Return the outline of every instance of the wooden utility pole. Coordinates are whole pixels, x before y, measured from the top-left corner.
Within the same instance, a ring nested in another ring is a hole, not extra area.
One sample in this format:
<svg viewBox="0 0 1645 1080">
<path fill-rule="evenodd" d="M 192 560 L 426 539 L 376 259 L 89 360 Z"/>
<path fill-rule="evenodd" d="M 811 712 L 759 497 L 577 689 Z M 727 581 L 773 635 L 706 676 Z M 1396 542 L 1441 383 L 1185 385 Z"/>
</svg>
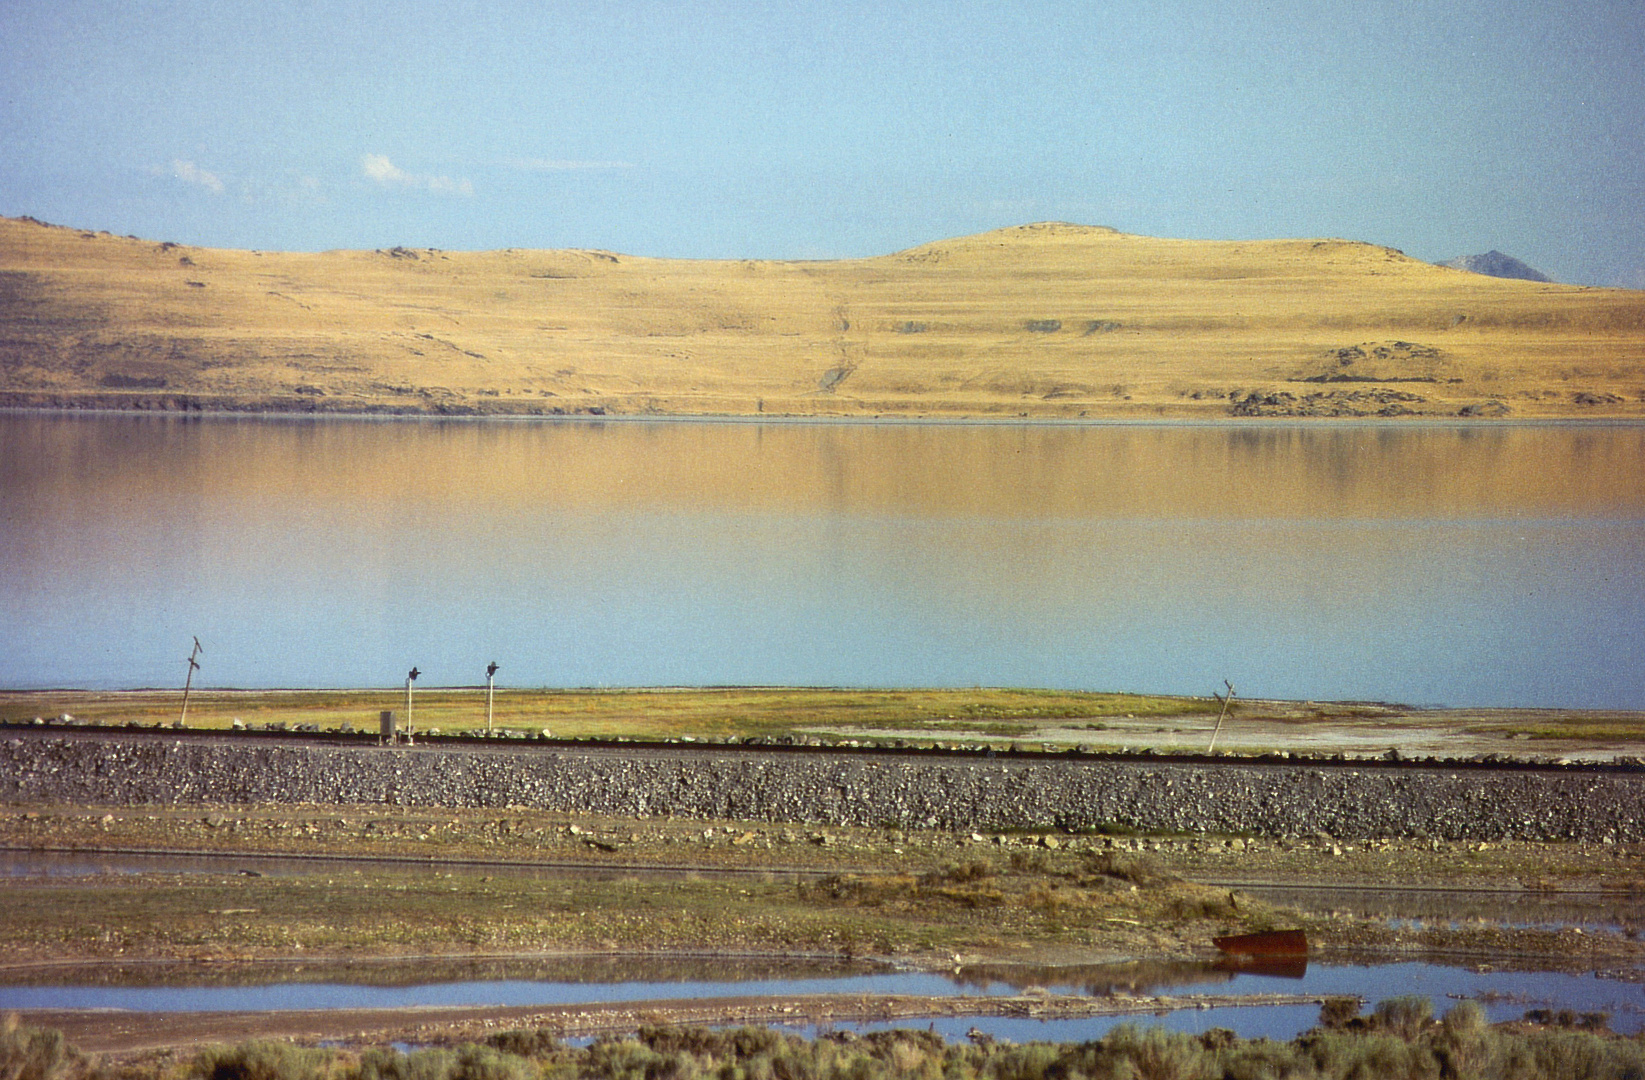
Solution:
<svg viewBox="0 0 1645 1080">
<path fill-rule="evenodd" d="M 187 709 L 191 688 L 193 674 L 200 666 L 197 660 L 197 656 L 204 653 L 196 635 L 193 639 L 193 648 L 190 655 L 187 659 L 188 667 L 179 722 L 179 726 L 186 726 Z"/>
<path fill-rule="evenodd" d="M 413 684 L 420 674 L 419 669 L 414 666 L 408 673 L 406 685 L 406 723 L 405 728 L 407 744 L 413 743 Z"/>
<path fill-rule="evenodd" d="M 494 661 L 489 663 L 486 672 L 488 677 L 487 690 L 487 735 L 491 735 L 493 731 L 493 694 L 495 673 L 499 670 L 499 665 Z"/>
<path fill-rule="evenodd" d="M 1227 690 L 1227 696 L 1223 697 L 1213 692 L 1213 697 L 1217 698 L 1221 704 L 1221 708 L 1215 729 L 1208 748 L 1208 753 L 1214 752 L 1216 741 L 1231 700 L 1235 693 L 1235 689 L 1229 680 L 1224 679 Z"/>
</svg>

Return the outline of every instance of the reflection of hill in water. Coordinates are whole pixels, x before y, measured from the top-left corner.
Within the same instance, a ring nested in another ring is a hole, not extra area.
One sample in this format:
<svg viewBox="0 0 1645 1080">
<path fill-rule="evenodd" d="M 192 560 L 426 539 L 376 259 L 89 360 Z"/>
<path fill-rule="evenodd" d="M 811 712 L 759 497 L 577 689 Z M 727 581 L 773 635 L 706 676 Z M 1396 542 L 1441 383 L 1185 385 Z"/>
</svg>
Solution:
<svg viewBox="0 0 1645 1080">
<path fill-rule="evenodd" d="M 303 517 L 322 504 L 329 519 L 368 527 L 386 517 L 414 522 L 457 504 L 505 529 L 530 530 L 551 513 L 713 513 L 892 515 L 909 518 L 1251 520 L 1580 516 L 1631 518 L 1645 513 L 1645 428 L 1577 429 L 1564 438 L 1533 427 L 1107 427 L 694 423 L 655 424 L 184 422 L 134 418 L 93 423 L 37 416 L 12 418 L 0 431 L 0 457 L 13 469 L 18 497 L 52 491 L 55 471 L 72 462 L 78 488 L 101 503 L 146 507 L 149 498 L 170 500 L 179 487 L 206 494 L 225 513 Z"/>
<path fill-rule="evenodd" d="M 518 685 L 926 685 L 1101 686 L 1202 693 L 1231 658 L 1262 696 L 1608 707 L 1639 701 L 1637 568 L 1645 510 L 1645 426 L 1047 426 L 698 423 L 404 423 L 15 417 L 0 422 L 0 458 L 7 470 L 8 579 L 29 649 L 0 653 L 13 685 L 162 685 L 172 677 L 142 644 L 166 632 L 151 583 L 162 582 L 203 609 L 238 612 L 255 595 L 260 637 L 283 642 L 277 664 L 250 632 L 211 663 L 217 685 L 364 685 L 404 666 L 394 624 L 429 619 L 423 670 L 441 680 L 477 678 L 474 657 L 500 640 L 518 643 L 509 678 Z M 136 623 L 77 618 L 85 610 L 133 612 Z"/>
<path fill-rule="evenodd" d="M 239 987 L 321 983 L 389 987 L 408 987 L 444 983 L 522 981 L 579 984 L 726 982 L 836 978 L 885 973 L 887 966 L 863 961 L 802 960 L 708 955 L 672 957 L 624 956 L 584 956 L 529 960 L 490 959 L 448 960 L 423 958 L 399 961 L 203 964 L 171 963 L 135 965 L 106 964 L 24 970 L 5 973 L 4 981 L 12 985 L 39 986 L 150 987 Z"/>
</svg>

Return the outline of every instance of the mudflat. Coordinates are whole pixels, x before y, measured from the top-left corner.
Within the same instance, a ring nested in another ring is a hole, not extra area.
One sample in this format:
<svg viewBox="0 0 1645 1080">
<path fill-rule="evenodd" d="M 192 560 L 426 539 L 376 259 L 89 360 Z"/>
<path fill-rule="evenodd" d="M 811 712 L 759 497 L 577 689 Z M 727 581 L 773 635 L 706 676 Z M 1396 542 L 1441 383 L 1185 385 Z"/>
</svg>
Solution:
<svg viewBox="0 0 1645 1080">
<path fill-rule="evenodd" d="M 1264 417 L 1645 418 L 1645 292 L 1500 279 L 1425 263 L 1384 247 L 1335 239 L 1222 242 L 1159 239 L 1048 222 L 948 240 L 874 258 L 817 262 L 667 260 L 598 251 L 453 252 L 425 249 L 300 253 L 218 250 L 0 218 L 0 406 L 391 414 L 1119 419 Z"/>
<path fill-rule="evenodd" d="M 1512 759 L 1606 761 L 1636 757 L 1645 745 L 1645 713 L 1621 710 L 1428 708 L 1385 702 L 1288 701 L 1234 698 L 1224 715 L 1216 698 L 1034 689 L 720 687 L 617 689 L 500 689 L 494 695 L 493 726 L 503 737 L 667 739 L 779 739 L 841 746 L 905 743 L 1058 749 L 1268 752 L 1371 757 L 1395 750 L 1407 757 L 1465 758 L 1492 754 Z M 341 690 L 194 690 L 187 725 L 194 729 L 374 730 L 380 712 L 404 707 L 403 688 Z M 169 727 L 180 719 L 181 690 L 0 690 L 0 723 L 33 726 L 64 722 L 91 727 Z M 416 714 L 419 730 L 450 735 L 485 730 L 486 698 L 484 687 L 432 687 L 417 692 Z"/>
<path fill-rule="evenodd" d="M 585 965 L 618 981 L 657 961 L 774 963 L 783 958 L 875 959 L 928 970 L 1009 971 L 1031 983 L 1076 979 L 1084 964 L 1211 962 L 1217 934 L 1300 927 L 1318 958 L 1502 962 L 1557 969 L 1636 968 L 1645 950 L 1635 931 L 1578 933 L 1469 918 L 1404 925 L 1350 911 L 1294 912 L 1253 897 L 1246 882 L 1482 889 L 1542 897 L 1638 889 L 1638 845 L 1299 840 L 1169 835 L 1070 836 L 1052 831 L 995 834 L 566 815 L 536 811 L 341 806 L 101 807 L 38 804 L 0 809 L 0 845 L 15 850 L 54 846 L 95 862 L 97 852 L 156 852 L 155 870 L 79 876 L 47 873 L 0 877 L 8 917 L 0 926 L 0 976 L 13 983 L 77 981 L 77 970 L 133 986 L 176 979 L 228 985 L 289 977 L 318 982 L 359 978 L 360 964 L 390 962 L 419 975 L 468 970 L 467 978 L 519 978 L 522 965 Z M 561 1033 L 627 1030 L 640 1023 L 798 1022 L 942 1015 L 954 1002 L 877 994 L 560 1007 L 360 1009 L 198 1016 L 29 1010 L 24 1022 L 63 1029 L 83 1048 L 120 1053 L 261 1036 L 358 1042 L 459 1040 L 510 1027 L 547 1027 Z M 987 1006 L 1040 1017 L 1161 1008 L 1143 993 L 1089 999 L 1004 997 Z M 189 866 L 183 851 L 212 856 L 214 867 Z"/>
</svg>

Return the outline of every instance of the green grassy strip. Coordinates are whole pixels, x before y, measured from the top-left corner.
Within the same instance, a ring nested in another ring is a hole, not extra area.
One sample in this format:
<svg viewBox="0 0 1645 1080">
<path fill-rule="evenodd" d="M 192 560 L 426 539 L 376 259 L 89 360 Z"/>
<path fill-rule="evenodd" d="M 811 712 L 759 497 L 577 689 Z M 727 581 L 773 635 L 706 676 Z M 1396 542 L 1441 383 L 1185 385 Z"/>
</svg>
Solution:
<svg viewBox="0 0 1645 1080">
<path fill-rule="evenodd" d="M 1024 689 L 965 689 L 871 690 L 788 688 L 663 689 L 659 690 L 498 690 L 494 697 L 493 716 L 495 726 L 536 731 L 547 728 L 557 735 L 650 737 L 779 735 L 820 728 L 956 731 L 993 723 L 1021 724 L 1115 716 L 1169 716 L 1213 712 L 1216 704 L 1208 699 Z M 374 730 L 380 710 L 405 710 L 405 693 L 402 689 L 334 691 L 196 691 L 190 698 L 187 725 L 200 728 L 229 728 L 237 719 L 245 724 L 313 724 L 328 731 L 347 723 L 358 729 Z M 67 692 L 0 692 L 0 720 L 17 723 L 66 714 L 95 724 L 170 723 L 180 718 L 181 692 L 145 691 L 103 693 Z M 415 692 L 413 711 L 416 727 L 452 731 L 485 728 L 485 690 L 433 688 Z"/>
</svg>

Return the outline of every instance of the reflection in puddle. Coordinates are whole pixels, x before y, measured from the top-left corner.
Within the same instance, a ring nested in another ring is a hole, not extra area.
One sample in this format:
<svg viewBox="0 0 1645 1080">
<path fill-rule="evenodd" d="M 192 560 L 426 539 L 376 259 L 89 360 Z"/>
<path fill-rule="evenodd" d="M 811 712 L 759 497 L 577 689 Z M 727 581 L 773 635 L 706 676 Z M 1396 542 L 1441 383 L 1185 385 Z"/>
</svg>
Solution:
<svg viewBox="0 0 1645 1080">
<path fill-rule="evenodd" d="M 1302 979 L 1307 970 L 1306 958 L 1283 958 L 1275 961 L 1244 961 L 1222 957 L 1214 962 L 1151 960 L 1101 964 L 1038 966 L 1005 964 L 965 966 L 951 974 L 957 993 L 1014 994 L 1035 986 L 1059 993 L 1094 997 L 1125 996 L 1139 997 L 1176 993 L 1227 992 L 1238 974 L 1261 974 L 1274 978 Z M 1284 992 L 1304 992 L 1293 987 Z"/>
<path fill-rule="evenodd" d="M 1645 991 L 1638 982 L 1586 973 L 1459 968 L 1427 963 L 1346 965 L 1292 962 L 1279 966 L 1205 962 L 1148 962 L 1060 967 L 974 966 L 949 975 L 840 964 L 782 962 L 721 957 L 656 959 L 611 957 L 520 963 L 338 965 L 330 968 L 299 965 L 258 965 L 212 974 L 215 982 L 204 984 L 200 968 L 133 967 L 52 973 L 52 978 L 0 985 L 0 1009 L 115 1009 L 157 1012 L 195 1012 L 439 1006 L 518 1006 L 751 997 L 789 998 L 829 994 L 999 997 L 1018 994 L 1030 987 L 1079 997 L 1160 998 L 1153 1014 L 1059 1020 L 966 1016 L 919 1021 L 954 1039 L 975 1027 L 998 1038 L 1072 1040 L 1095 1038 L 1119 1022 L 1160 1023 L 1174 1030 L 1196 1032 L 1224 1026 L 1246 1037 L 1292 1038 L 1316 1023 L 1318 1006 L 1175 1008 L 1170 999 L 1194 994 L 1358 996 L 1372 1007 L 1381 999 L 1418 993 L 1432 999 L 1436 1016 L 1461 999 L 1480 999 L 1492 1021 L 1518 1018 L 1530 1007 L 1608 1013 L 1615 1030 L 1633 1034 L 1645 1027 Z M 859 1031 L 887 1025 L 838 1025 Z"/>
<path fill-rule="evenodd" d="M 677 987 L 719 984 L 735 987 L 774 982 L 828 981 L 897 974 L 897 969 L 883 962 L 706 954 L 574 956 L 529 959 L 421 957 L 401 960 L 270 961 L 230 965 L 165 962 L 123 964 L 112 962 L 6 972 L 0 992 L 21 987 L 75 987 L 87 991 L 199 990 L 240 994 L 250 1005 L 215 1005 L 212 1010 L 283 1008 L 260 1002 L 285 995 L 284 987 L 334 986 L 367 997 L 380 991 L 389 1008 L 402 1004 L 394 997 L 409 996 L 408 1004 L 539 1003 L 530 989 L 512 991 L 523 999 L 517 1002 L 485 997 L 487 987 L 653 987 L 661 997 L 684 997 Z M 440 1001 L 415 997 L 422 992 L 442 996 Z M 625 1000 L 620 995 L 600 1000 Z"/>
</svg>

